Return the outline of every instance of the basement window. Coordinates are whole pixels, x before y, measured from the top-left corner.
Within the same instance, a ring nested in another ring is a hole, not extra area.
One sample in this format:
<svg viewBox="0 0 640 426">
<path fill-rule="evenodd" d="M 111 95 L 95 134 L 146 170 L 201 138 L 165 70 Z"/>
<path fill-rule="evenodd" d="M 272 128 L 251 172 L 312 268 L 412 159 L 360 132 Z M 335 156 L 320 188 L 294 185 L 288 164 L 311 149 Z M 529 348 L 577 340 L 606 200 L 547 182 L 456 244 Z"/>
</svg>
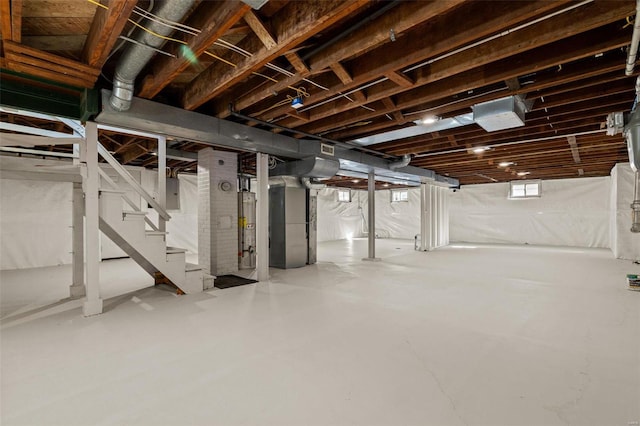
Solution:
<svg viewBox="0 0 640 426">
<path fill-rule="evenodd" d="M 351 202 L 351 190 L 349 189 L 341 189 L 339 190 L 338 191 L 338 201 L 341 202 Z"/>
<path fill-rule="evenodd" d="M 515 199 L 538 198 L 541 196 L 541 183 L 538 179 L 534 181 L 514 181 L 510 182 L 510 186 L 509 199 Z"/>
<path fill-rule="evenodd" d="M 391 193 L 391 202 L 407 202 L 408 200 L 408 190 L 392 190 Z"/>
</svg>

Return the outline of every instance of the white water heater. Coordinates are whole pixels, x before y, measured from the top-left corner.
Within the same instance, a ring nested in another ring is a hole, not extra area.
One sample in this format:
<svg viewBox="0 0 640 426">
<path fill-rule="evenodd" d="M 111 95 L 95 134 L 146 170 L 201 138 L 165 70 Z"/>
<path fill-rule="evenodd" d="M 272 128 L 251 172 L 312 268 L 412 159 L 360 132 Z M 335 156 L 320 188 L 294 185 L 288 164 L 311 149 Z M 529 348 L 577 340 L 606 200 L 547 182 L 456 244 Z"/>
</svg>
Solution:
<svg viewBox="0 0 640 426">
<path fill-rule="evenodd" d="M 254 269 L 256 265 L 256 256 L 255 252 L 256 242 L 256 197 L 254 192 L 238 192 L 238 263 L 239 269 Z"/>
</svg>

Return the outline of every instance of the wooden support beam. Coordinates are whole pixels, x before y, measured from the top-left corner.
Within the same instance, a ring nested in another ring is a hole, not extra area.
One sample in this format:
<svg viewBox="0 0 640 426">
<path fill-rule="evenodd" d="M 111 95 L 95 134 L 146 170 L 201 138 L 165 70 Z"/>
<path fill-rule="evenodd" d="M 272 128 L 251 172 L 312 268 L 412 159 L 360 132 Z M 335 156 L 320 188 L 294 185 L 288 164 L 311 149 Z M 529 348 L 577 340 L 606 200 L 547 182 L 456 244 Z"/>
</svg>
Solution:
<svg viewBox="0 0 640 426">
<path fill-rule="evenodd" d="M 106 61 L 108 56 L 119 37 L 137 2 L 126 0 L 107 0 L 102 2 L 108 9 L 98 7 L 97 9 L 83 48 L 82 57 L 83 62 L 93 67 L 102 68 Z"/>
<path fill-rule="evenodd" d="M 462 71 L 435 84 L 422 84 L 426 81 L 433 83 L 441 79 L 431 80 L 437 76 L 426 75 L 415 83 L 419 88 L 407 91 L 392 84 L 384 86 L 384 83 L 370 89 L 368 98 L 368 102 L 395 95 L 398 109 L 410 108 L 423 103 L 433 101 L 498 82 L 529 71 L 533 68 L 542 69 L 594 55 L 594 52 L 608 51 L 626 45 L 630 34 L 628 29 L 605 27 L 600 29 L 581 34 L 561 40 L 549 45 L 544 46 L 467 71 Z M 312 120 L 327 119 L 316 122 L 314 128 L 302 128 L 308 132 L 319 132 L 327 130 L 327 126 L 341 127 L 347 119 L 347 110 L 357 108 L 359 104 L 350 103 L 338 105 L 324 105 L 312 110 Z M 369 119 L 377 115 L 368 112 L 363 114 L 358 111 L 351 120 Z M 295 123 L 279 123 L 289 127 L 298 127 Z M 330 117 L 335 114 L 340 114 L 341 121 Z M 306 101 L 311 104 L 313 95 Z M 381 114 L 390 112 L 381 110 Z M 618 31 L 614 35 L 611 31 Z M 439 77 L 446 77 L 443 73 Z"/>
<path fill-rule="evenodd" d="M 135 144 L 129 146 L 128 150 L 124 151 L 122 157 L 121 164 L 127 164 L 148 153 L 155 149 L 157 144 L 155 141 L 140 141 Z"/>
<path fill-rule="evenodd" d="M 218 95 L 246 77 L 273 59 L 292 49 L 313 35 L 323 30 L 354 12 L 366 4 L 369 0 L 326 0 L 312 3 L 304 2 L 292 2 L 279 11 L 277 15 L 272 18 L 272 27 L 279 46 L 272 49 L 267 49 L 248 38 L 243 46 L 246 50 L 254 52 L 253 56 L 244 59 L 234 68 L 230 69 L 226 64 L 214 63 L 197 77 L 186 87 L 183 97 L 183 105 L 185 109 L 192 110 Z"/>
<path fill-rule="evenodd" d="M 256 14 L 253 10 L 248 10 L 245 14 L 243 18 L 265 47 L 269 50 L 275 49 L 278 44 L 276 40 L 272 35 L 270 31 Z"/>
<path fill-rule="evenodd" d="M 339 61 L 330 65 L 331 69 L 340 80 L 344 84 L 350 84 L 353 80 L 349 73 Z M 353 97 L 359 102 L 363 103 L 366 102 L 366 97 L 362 91 L 357 91 L 352 93 Z"/>
<path fill-rule="evenodd" d="M 287 60 L 289 61 L 296 71 L 296 72 L 302 76 L 307 76 L 310 72 L 309 68 L 299 55 L 295 52 L 286 52 L 284 55 Z"/>
<path fill-rule="evenodd" d="M 100 73 L 100 69 L 92 67 L 79 62 L 64 58 L 7 40 L 3 42 L 7 68 L 18 72 L 22 72 L 54 81 L 81 87 L 92 88 Z"/>
<path fill-rule="evenodd" d="M 2 34 L 2 40 L 12 40 L 12 33 L 11 10 L 11 4 L 10 0 L 0 0 L 0 30 Z"/>
<path fill-rule="evenodd" d="M 384 72 L 384 76 L 398 85 L 407 88 L 414 86 L 414 81 L 405 74 L 401 72 L 393 71 Z"/>
<path fill-rule="evenodd" d="M 385 44 L 351 61 L 350 64 L 354 80 L 349 86 L 337 86 L 321 93 L 313 94 L 308 100 L 309 105 L 332 97 L 345 90 L 359 86 L 380 77 L 386 72 L 405 68 L 410 65 L 423 61 L 486 36 L 535 16 L 566 2 L 561 1 L 533 2 L 508 2 L 492 3 L 492 8 L 486 8 L 486 2 L 471 2 L 462 17 L 454 22 L 445 19 L 435 20 L 430 28 L 431 36 L 428 43 L 424 43 L 423 33 L 410 32 L 395 42 Z M 260 118 L 270 120 L 282 114 L 281 108 L 276 108 Z M 244 97 L 236 102 L 237 108 L 242 108 Z M 384 62 L 380 63 L 380 57 L 385 58 Z"/>
<path fill-rule="evenodd" d="M 213 2 L 204 2 L 200 7 L 205 9 L 200 13 L 194 13 L 193 17 L 187 24 L 202 30 L 197 36 L 187 36 L 185 40 L 194 56 L 198 57 L 242 18 L 245 13 L 250 10 L 249 6 L 239 0 L 226 0 Z M 169 52 L 177 55 L 174 59 L 160 54 L 150 65 L 150 73 L 145 76 L 138 96 L 146 98 L 152 98 L 192 64 L 189 55 L 180 54 L 179 50 L 183 46 L 169 46 Z"/>
<path fill-rule="evenodd" d="M 395 34 L 400 34 L 419 24 L 427 21 L 460 5 L 465 0 L 448 0 L 444 1 L 434 1 L 402 2 L 391 10 L 351 34 L 308 60 L 310 69 L 312 73 L 321 71 L 333 64 L 366 52 L 389 41 L 389 29 L 393 27 Z M 269 97 L 274 91 L 279 92 L 290 86 L 295 86 L 304 76 L 298 74 L 283 80 L 276 84 L 234 100 L 237 109 L 241 110 Z M 228 102 L 225 98 L 216 108 L 217 115 L 225 118 L 228 114 L 226 106 Z M 544 4 L 538 4 L 537 9 L 539 14 L 548 7 Z"/>
<path fill-rule="evenodd" d="M 567 136 L 567 141 L 570 147 L 572 156 L 576 164 L 580 164 L 581 162 L 579 151 L 576 140 L 576 136 Z"/>
<path fill-rule="evenodd" d="M 505 83 L 510 91 L 515 91 L 520 90 L 521 86 L 517 77 L 513 77 L 505 80 Z"/>
<path fill-rule="evenodd" d="M 11 40 L 17 43 L 21 43 L 22 33 L 22 20 L 23 0 L 11 0 Z"/>
</svg>

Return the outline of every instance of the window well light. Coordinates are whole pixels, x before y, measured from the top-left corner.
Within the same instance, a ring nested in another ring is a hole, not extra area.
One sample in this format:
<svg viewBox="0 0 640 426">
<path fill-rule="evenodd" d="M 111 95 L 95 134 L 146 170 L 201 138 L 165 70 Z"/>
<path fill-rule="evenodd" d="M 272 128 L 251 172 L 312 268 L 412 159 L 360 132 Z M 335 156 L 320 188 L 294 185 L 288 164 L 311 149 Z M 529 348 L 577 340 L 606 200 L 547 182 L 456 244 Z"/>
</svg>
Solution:
<svg viewBox="0 0 640 426">
<path fill-rule="evenodd" d="M 498 164 L 499 167 L 507 167 L 514 164 L 514 162 L 507 161 L 503 161 Z"/>
</svg>

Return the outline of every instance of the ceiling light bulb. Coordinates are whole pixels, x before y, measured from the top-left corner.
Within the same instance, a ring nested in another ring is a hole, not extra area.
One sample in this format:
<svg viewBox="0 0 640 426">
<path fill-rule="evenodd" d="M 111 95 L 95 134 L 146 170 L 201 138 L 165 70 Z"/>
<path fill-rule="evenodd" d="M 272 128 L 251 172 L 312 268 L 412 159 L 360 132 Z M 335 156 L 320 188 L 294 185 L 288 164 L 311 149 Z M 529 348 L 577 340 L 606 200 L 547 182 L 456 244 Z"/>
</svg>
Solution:
<svg viewBox="0 0 640 426">
<path fill-rule="evenodd" d="M 436 116 L 427 116 L 422 119 L 422 124 L 429 125 L 429 124 L 433 124 L 439 120 L 440 119 Z"/>
<path fill-rule="evenodd" d="M 479 154 L 484 152 L 488 150 L 487 149 L 486 147 L 476 147 L 478 148 L 474 148 L 473 151 L 474 153 Z"/>
<path fill-rule="evenodd" d="M 389 187 L 389 185 L 390 184 L 387 183 L 383 184 L 383 187 Z"/>
<path fill-rule="evenodd" d="M 531 173 L 529 172 L 518 172 L 517 175 L 520 176 L 525 176 Z"/>
<path fill-rule="evenodd" d="M 352 182 L 354 183 L 358 183 L 361 181 L 358 179 L 353 179 Z"/>
<path fill-rule="evenodd" d="M 507 167 L 514 164 L 514 162 L 507 161 L 503 161 L 498 164 L 499 167 Z"/>
</svg>

